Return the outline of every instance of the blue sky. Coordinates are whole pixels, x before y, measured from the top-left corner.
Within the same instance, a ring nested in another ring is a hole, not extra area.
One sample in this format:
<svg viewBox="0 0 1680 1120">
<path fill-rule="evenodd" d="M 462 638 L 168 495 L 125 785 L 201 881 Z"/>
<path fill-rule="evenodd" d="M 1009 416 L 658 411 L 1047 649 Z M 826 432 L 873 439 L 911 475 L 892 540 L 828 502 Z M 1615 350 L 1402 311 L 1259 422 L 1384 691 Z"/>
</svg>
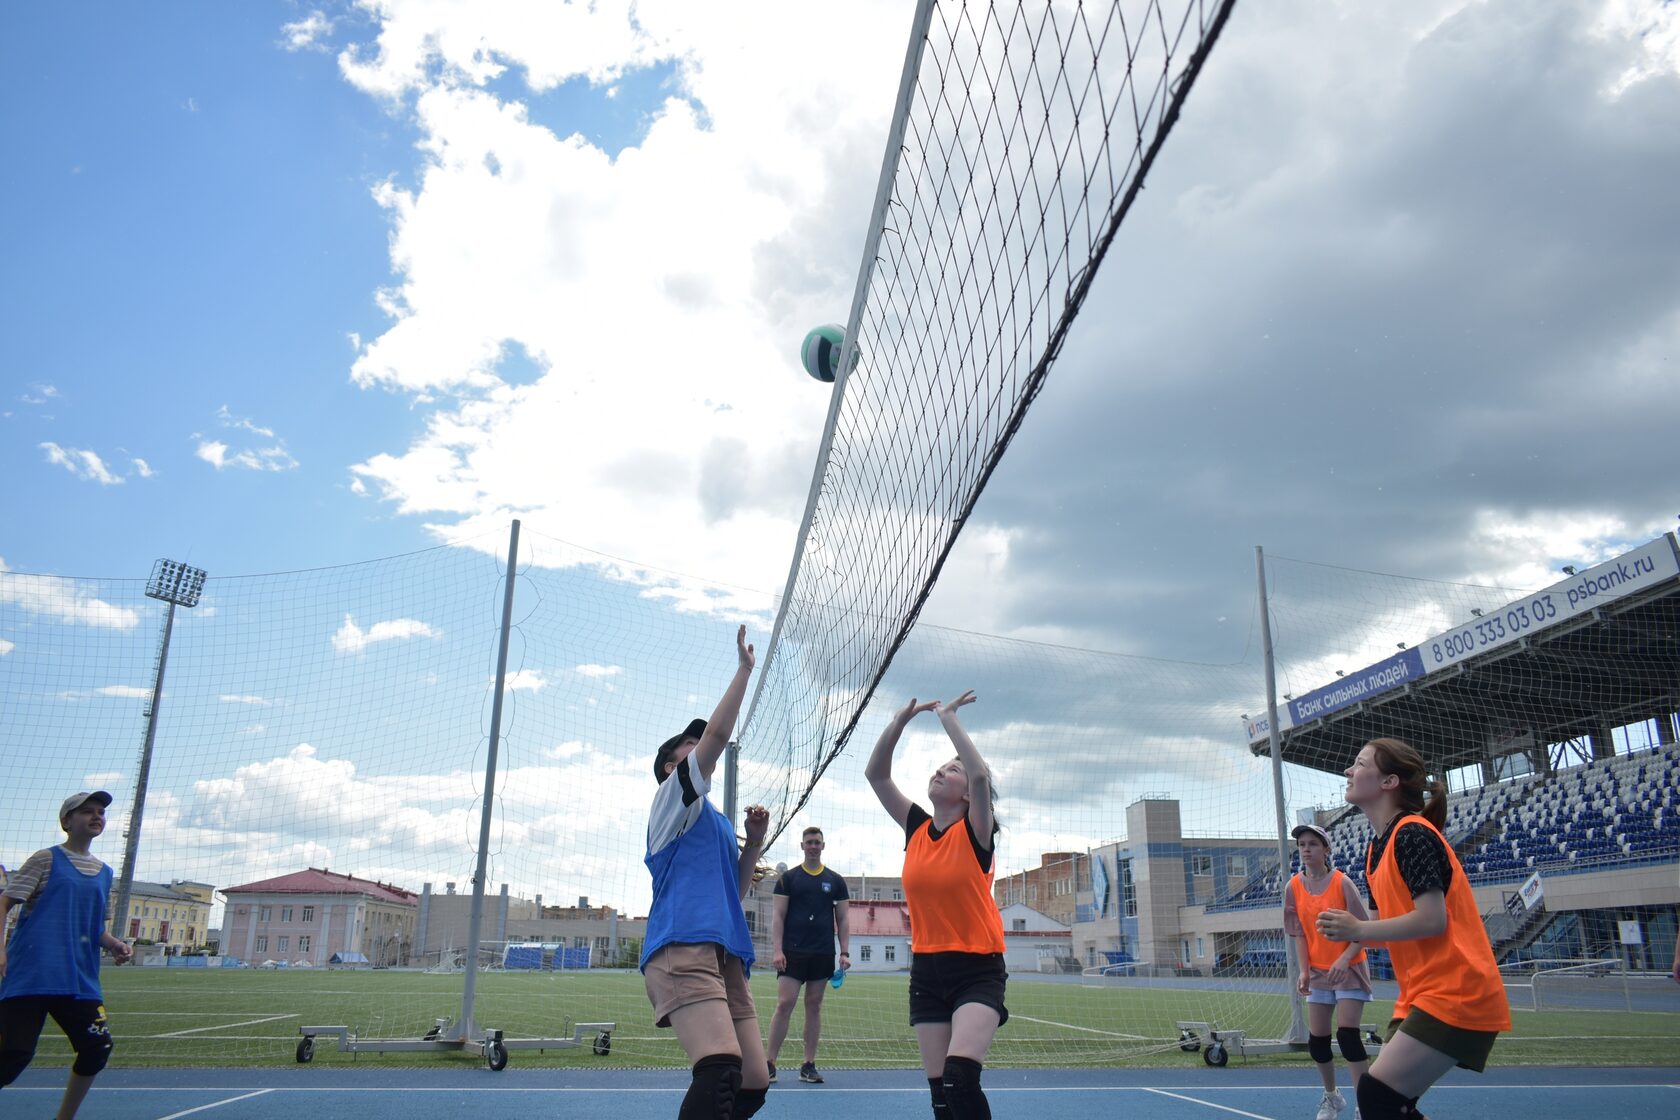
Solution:
<svg viewBox="0 0 1680 1120">
<path fill-rule="evenodd" d="M 690 610 L 703 581 L 777 592 L 787 572 L 828 398 L 794 358 L 806 328 L 846 317 L 903 52 L 904 4 L 807 1 L 751 12 L 678 0 L 530 6 L 368 0 L 360 3 L 9 7 L 0 28 L 0 467 L 6 475 L 0 558 L 11 571 L 136 579 L 163 555 L 225 575 L 315 568 L 465 540 L 493 562 L 512 516 L 547 537 L 695 579 L 671 591 Z M 1063 646 L 1230 666 L 1252 654 L 1253 547 L 1331 565 L 1521 588 L 1553 583 L 1559 566 L 1600 560 L 1676 526 L 1674 416 L 1680 415 L 1680 237 L 1663 184 L 1680 181 L 1680 21 L 1675 5 L 1589 0 L 1535 8 L 1518 0 L 1338 8 L 1305 1 L 1241 5 L 1101 274 L 1046 388 L 963 533 L 923 620 Z M 1390 634 L 1368 619 L 1296 651 L 1310 675 L 1440 627 Z M 1064 714 L 1022 688 L 975 719 L 1031 748 Z M 318 602 L 304 635 L 328 680 L 344 611 Z M 1188 738 L 1182 750 L 1243 749 L 1237 712 L 1254 701 L 1229 699 L 1230 741 Z M 1024 850 L 1058 839 L 1052 812 L 1016 832 Z M 42 671 L 19 644 L 0 664 L 15 680 Z M 1061 837 L 1111 838 L 1110 819 L 1096 816 Z M 894 698 L 927 689 L 924 679 L 888 681 Z M 625 673 L 658 672 L 652 645 Z M 994 651 L 961 663 L 998 672 Z M 413 615 L 357 616 L 363 629 Z M 270 743 L 276 767 L 301 745 Z"/>
</svg>

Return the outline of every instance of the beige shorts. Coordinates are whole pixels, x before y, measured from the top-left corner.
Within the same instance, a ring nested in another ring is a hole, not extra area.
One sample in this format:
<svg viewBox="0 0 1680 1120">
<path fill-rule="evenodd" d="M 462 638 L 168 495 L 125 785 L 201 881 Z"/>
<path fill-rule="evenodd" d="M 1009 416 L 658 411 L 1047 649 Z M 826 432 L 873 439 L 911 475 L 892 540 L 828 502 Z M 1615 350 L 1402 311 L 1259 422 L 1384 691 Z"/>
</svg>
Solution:
<svg viewBox="0 0 1680 1120">
<path fill-rule="evenodd" d="M 643 971 L 647 995 L 653 1007 L 656 1027 L 670 1027 L 670 1013 L 683 1007 L 709 1000 L 726 1000 L 731 1020 L 756 1019 L 756 1012 L 741 959 L 729 954 L 717 943 L 671 943 L 662 947 L 649 959 Z"/>
</svg>

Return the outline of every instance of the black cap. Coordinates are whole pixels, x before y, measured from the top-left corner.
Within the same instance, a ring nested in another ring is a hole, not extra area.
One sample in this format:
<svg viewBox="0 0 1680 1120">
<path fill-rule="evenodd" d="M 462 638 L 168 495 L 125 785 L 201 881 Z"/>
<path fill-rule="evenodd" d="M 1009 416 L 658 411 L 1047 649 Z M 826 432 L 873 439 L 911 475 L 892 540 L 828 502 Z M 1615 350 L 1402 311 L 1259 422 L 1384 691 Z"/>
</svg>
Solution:
<svg viewBox="0 0 1680 1120">
<path fill-rule="evenodd" d="M 684 730 L 668 739 L 658 748 L 654 762 L 654 770 L 657 780 L 662 783 L 668 776 L 664 769 L 670 759 L 670 755 L 678 748 L 685 739 L 698 739 L 702 737 L 707 726 L 707 720 L 697 718 L 690 721 Z"/>
</svg>

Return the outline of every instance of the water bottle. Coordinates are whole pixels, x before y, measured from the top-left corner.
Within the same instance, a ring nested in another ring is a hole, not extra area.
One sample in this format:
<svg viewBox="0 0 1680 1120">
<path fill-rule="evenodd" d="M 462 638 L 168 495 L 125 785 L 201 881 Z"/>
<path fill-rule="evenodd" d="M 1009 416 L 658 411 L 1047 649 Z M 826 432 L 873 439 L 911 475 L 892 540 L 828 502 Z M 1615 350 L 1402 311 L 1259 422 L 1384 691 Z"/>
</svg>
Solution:
<svg viewBox="0 0 1680 1120">
<path fill-rule="evenodd" d="M 842 967 L 837 967 L 830 980 L 831 988 L 838 989 L 844 984 L 846 968 Z"/>
</svg>

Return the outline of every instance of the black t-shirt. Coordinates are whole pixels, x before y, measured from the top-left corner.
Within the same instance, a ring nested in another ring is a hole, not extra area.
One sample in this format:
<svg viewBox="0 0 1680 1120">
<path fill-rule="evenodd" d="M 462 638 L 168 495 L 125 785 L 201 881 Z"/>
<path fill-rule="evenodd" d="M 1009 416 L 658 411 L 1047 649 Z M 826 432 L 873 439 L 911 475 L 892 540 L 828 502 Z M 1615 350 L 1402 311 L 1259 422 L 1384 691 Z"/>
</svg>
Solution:
<svg viewBox="0 0 1680 1120">
<path fill-rule="evenodd" d="M 1398 870 L 1413 899 L 1432 890 L 1446 891 L 1451 882 L 1452 867 L 1443 842 L 1432 829 L 1415 825 L 1400 829 L 1396 837 L 1395 828 L 1406 816 L 1402 814 L 1370 846 L 1369 867 L 1374 873 L 1391 838 L 1395 844 L 1395 857 Z M 1380 910 L 1370 892 L 1370 881 L 1367 877 L 1367 896 L 1373 907 Z"/>
<path fill-rule="evenodd" d="M 783 950 L 787 952 L 826 955 L 833 954 L 835 941 L 834 904 L 850 898 L 843 878 L 826 867 L 816 874 L 809 873 L 801 863 L 781 875 L 774 888 L 774 894 L 788 897 L 787 912 L 783 927 Z"/>
</svg>

